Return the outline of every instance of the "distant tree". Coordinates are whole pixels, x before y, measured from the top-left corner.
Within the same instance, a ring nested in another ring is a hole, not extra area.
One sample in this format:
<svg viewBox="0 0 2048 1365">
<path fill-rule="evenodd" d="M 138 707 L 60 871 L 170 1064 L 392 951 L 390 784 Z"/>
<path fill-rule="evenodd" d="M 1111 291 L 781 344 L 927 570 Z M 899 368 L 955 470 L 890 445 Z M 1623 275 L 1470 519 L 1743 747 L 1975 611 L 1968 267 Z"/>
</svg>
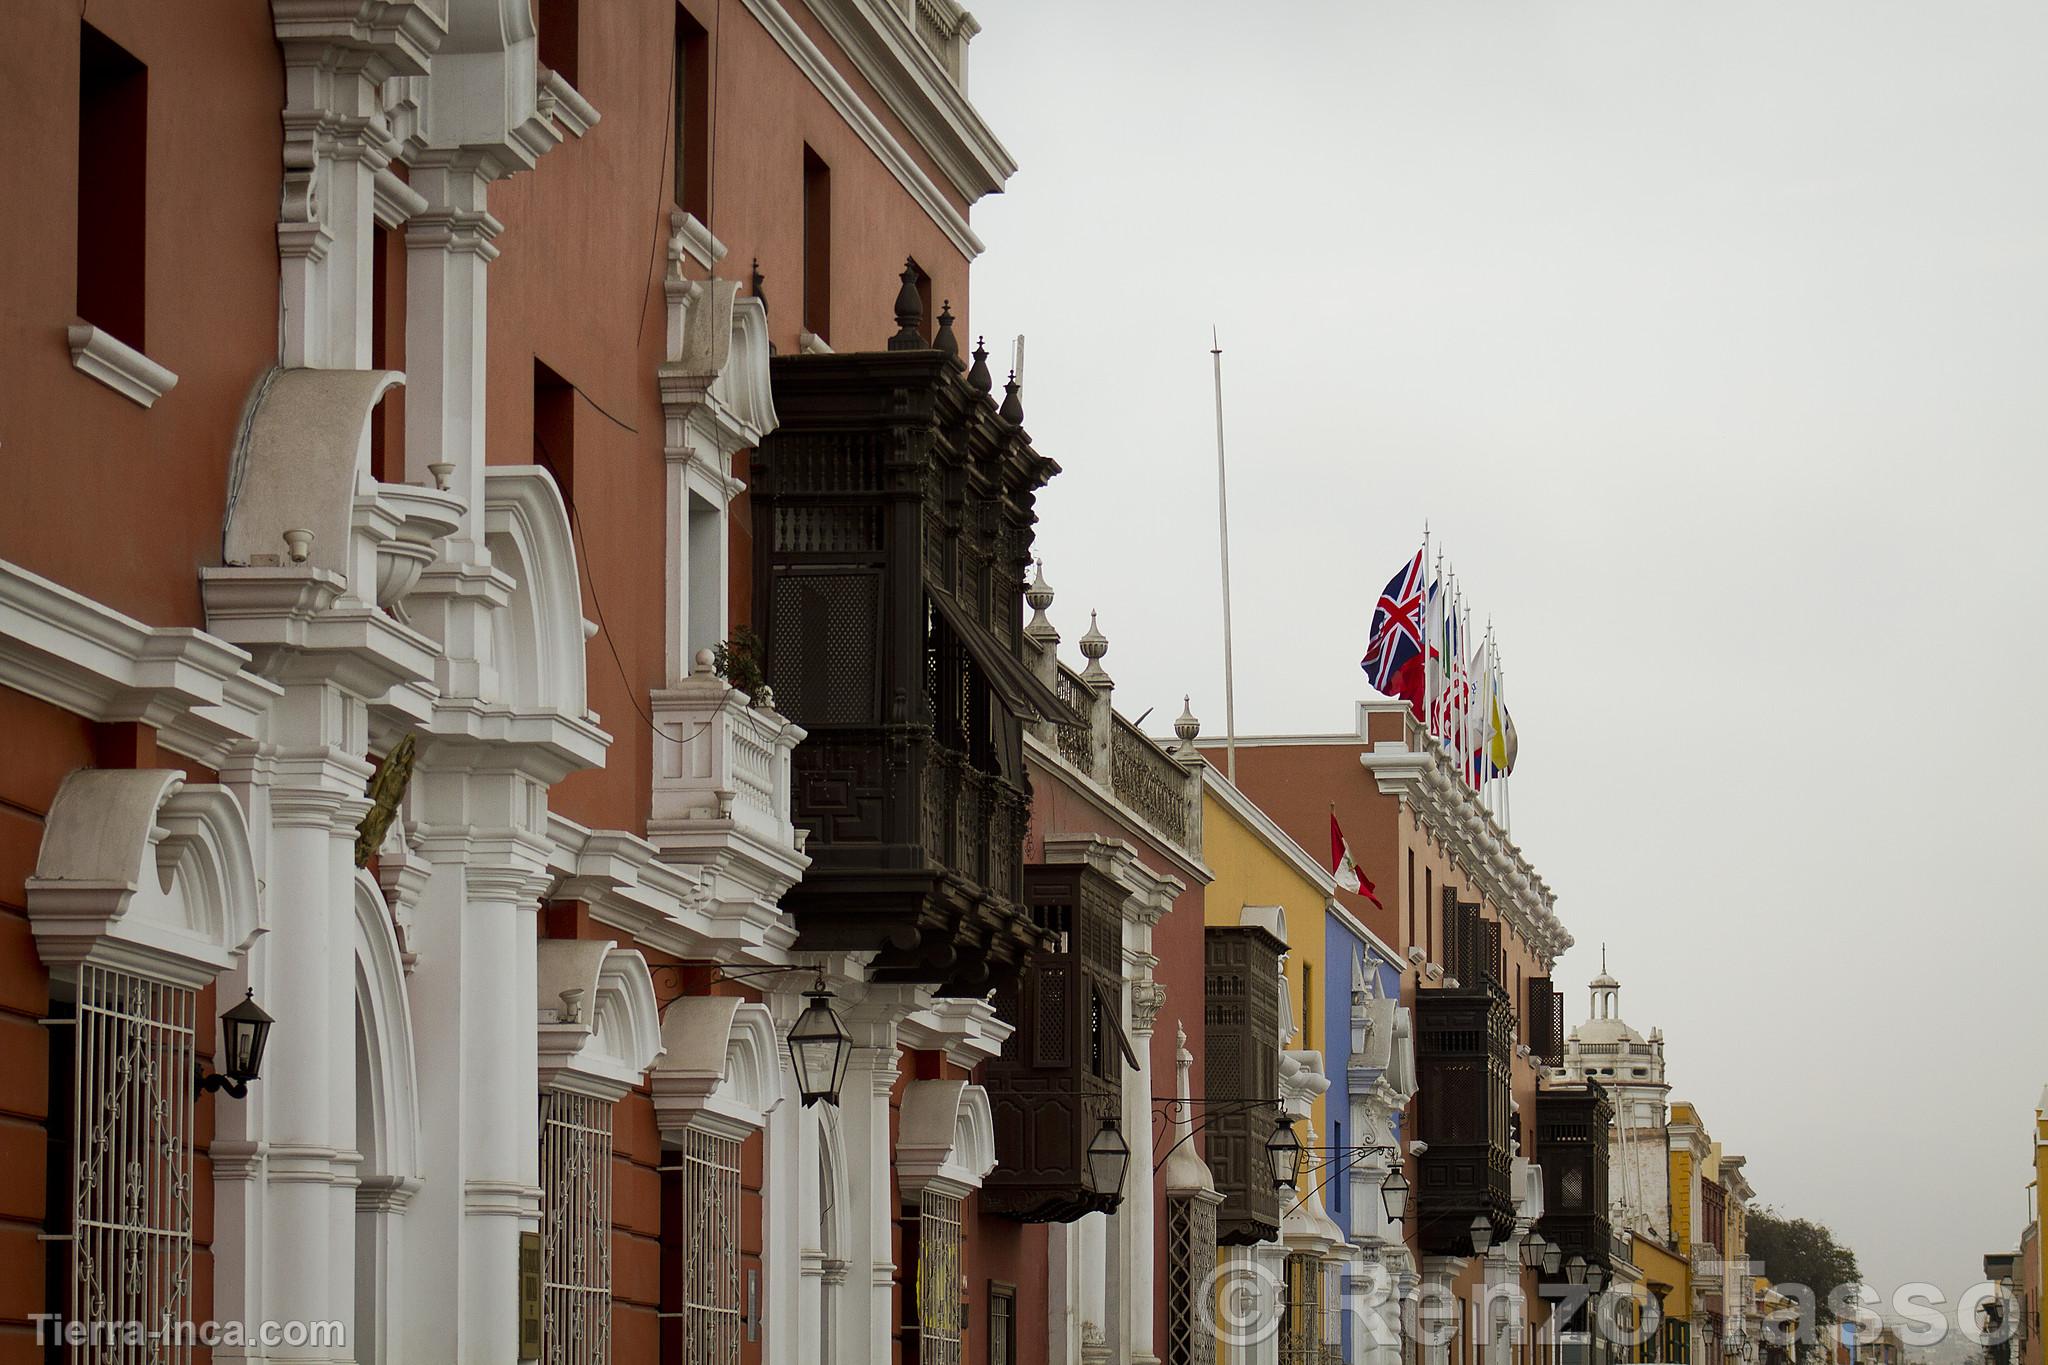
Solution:
<svg viewBox="0 0 2048 1365">
<path fill-rule="evenodd" d="M 1763 1274 L 1775 1285 L 1800 1285 L 1808 1293 L 1817 1326 L 1838 1322 L 1839 1316 L 1828 1300 L 1838 1287 L 1862 1282 L 1864 1275 L 1855 1263 L 1855 1252 L 1837 1241 L 1830 1227 L 1804 1218 L 1790 1218 L 1767 1206 L 1749 1213 L 1749 1259 L 1763 1265 Z M 1793 1355 L 1800 1362 L 1828 1359 L 1818 1340 L 1801 1331 Z"/>
<path fill-rule="evenodd" d="M 1860 1282 L 1861 1278 L 1855 1251 L 1841 1244 L 1828 1226 L 1808 1219 L 1789 1217 L 1770 1207 L 1750 1212 L 1746 1251 L 1752 1260 L 1762 1262 L 1764 1274 L 1775 1284 L 1803 1284 L 1814 1294 L 1818 1318 L 1825 1323 L 1838 1319 L 1828 1300 L 1838 1286 Z"/>
</svg>

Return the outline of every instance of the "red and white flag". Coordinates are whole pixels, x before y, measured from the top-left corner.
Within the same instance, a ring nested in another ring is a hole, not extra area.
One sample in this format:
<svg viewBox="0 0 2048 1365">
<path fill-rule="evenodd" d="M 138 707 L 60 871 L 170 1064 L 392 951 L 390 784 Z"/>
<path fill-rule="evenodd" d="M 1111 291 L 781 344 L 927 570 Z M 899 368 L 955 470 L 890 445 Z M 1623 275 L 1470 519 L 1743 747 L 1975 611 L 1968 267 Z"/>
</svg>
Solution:
<svg viewBox="0 0 2048 1365">
<path fill-rule="evenodd" d="M 1383 908 L 1372 882 L 1361 870 L 1352 855 L 1333 811 L 1330 820 L 1332 850 L 1331 855 L 1332 871 L 1338 888 L 1370 899 L 1374 905 Z"/>
</svg>

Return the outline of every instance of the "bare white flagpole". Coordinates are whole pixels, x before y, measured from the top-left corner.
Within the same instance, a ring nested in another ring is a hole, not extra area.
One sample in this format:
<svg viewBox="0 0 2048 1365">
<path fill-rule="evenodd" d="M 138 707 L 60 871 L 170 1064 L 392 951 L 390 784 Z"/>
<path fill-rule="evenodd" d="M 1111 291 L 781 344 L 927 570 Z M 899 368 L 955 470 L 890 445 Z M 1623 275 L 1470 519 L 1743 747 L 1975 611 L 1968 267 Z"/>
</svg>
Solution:
<svg viewBox="0 0 2048 1365">
<path fill-rule="evenodd" d="M 1212 324 L 1212 355 L 1215 397 L 1218 483 L 1219 535 L 1222 587 L 1226 725 L 1226 776 L 1234 786 L 1236 777 L 1235 750 L 1233 647 L 1227 503 L 1227 483 L 1225 453 L 1220 341 Z"/>
<path fill-rule="evenodd" d="M 1433 609 L 1431 591 L 1434 581 L 1431 576 L 1430 543 L 1430 530 L 1426 518 L 1422 548 L 1422 589 L 1424 600 L 1422 631 L 1423 638 L 1422 651 L 1425 679 L 1425 701 L 1423 723 L 1427 735 L 1433 722 L 1435 697 L 1435 677 L 1430 662 L 1429 651 L 1431 646 Z"/>
</svg>

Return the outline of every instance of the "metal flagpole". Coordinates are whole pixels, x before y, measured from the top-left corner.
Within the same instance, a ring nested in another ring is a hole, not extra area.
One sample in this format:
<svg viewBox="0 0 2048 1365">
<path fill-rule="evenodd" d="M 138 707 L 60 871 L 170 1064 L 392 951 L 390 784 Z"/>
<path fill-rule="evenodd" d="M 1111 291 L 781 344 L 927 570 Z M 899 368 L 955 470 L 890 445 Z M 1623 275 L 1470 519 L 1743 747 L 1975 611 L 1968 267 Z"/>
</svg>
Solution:
<svg viewBox="0 0 2048 1365">
<path fill-rule="evenodd" d="M 1224 434 L 1220 341 L 1212 324 L 1212 357 L 1214 378 L 1218 475 L 1219 534 L 1222 587 L 1226 723 L 1226 777 L 1235 785 L 1235 757 L 1233 646 L 1227 504 L 1227 488 Z"/>
<path fill-rule="evenodd" d="M 1435 680 L 1429 657 L 1431 634 L 1433 580 L 1430 576 L 1430 535 L 1429 524 L 1426 518 L 1422 548 L 1422 591 L 1424 599 L 1422 656 L 1424 661 L 1425 685 L 1425 703 L 1423 720 L 1426 735 L 1432 723 L 1435 700 Z"/>
</svg>

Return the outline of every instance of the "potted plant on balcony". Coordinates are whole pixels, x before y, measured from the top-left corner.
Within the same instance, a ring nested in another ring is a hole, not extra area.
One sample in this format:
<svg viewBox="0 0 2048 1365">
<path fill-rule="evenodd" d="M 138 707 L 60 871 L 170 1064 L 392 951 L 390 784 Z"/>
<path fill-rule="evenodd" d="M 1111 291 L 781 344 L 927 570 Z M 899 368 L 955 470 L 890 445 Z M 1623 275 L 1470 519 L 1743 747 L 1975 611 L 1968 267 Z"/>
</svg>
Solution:
<svg viewBox="0 0 2048 1365">
<path fill-rule="evenodd" d="M 763 708 L 772 705 L 772 696 L 768 691 L 761 663 L 762 644 L 757 635 L 747 626 L 735 627 L 730 638 L 713 646 L 713 667 L 716 674 L 730 685 L 747 694 L 752 705 Z"/>
</svg>

